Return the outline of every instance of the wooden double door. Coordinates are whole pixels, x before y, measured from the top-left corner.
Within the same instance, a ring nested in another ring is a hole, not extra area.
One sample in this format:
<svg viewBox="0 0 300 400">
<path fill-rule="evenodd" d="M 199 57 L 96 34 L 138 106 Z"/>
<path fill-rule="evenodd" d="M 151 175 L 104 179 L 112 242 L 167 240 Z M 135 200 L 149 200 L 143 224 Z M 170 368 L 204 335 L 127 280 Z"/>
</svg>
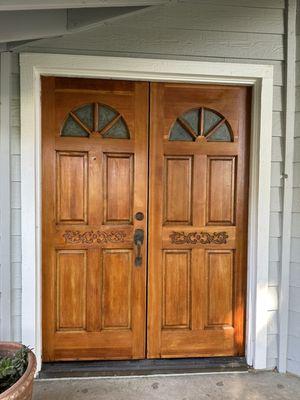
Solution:
<svg viewBox="0 0 300 400">
<path fill-rule="evenodd" d="M 246 276 L 249 125 L 251 90 L 246 87 L 48 77 L 42 77 L 42 136 L 43 270 L 42 279 L 43 361 L 70 360 L 164 358 L 243 355 L 245 340 L 245 296 Z"/>
</svg>

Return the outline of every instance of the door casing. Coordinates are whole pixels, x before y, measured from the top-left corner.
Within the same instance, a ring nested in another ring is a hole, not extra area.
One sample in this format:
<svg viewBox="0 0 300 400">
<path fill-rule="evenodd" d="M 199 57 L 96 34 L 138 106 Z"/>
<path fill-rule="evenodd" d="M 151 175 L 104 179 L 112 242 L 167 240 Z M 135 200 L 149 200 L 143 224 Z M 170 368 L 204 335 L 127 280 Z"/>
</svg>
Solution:
<svg viewBox="0 0 300 400">
<path fill-rule="evenodd" d="M 224 63 L 215 63 L 192 61 L 158 60 L 109 57 L 23 53 L 21 57 L 21 158 L 22 181 L 21 185 L 22 207 L 22 261 L 23 265 L 22 284 L 22 341 L 33 348 L 37 356 L 39 371 L 41 367 L 41 188 L 41 172 L 40 75 L 110 78 L 156 81 L 166 81 L 248 85 L 253 87 L 250 169 L 248 248 L 247 326 L 246 351 L 248 364 L 258 369 L 266 368 L 267 341 L 267 306 L 266 302 L 268 285 L 270 188 L 271 164 L 273 67 L 264 65 Z M 263 230 L 258 226 L 265 226 Z"/>
</svg>

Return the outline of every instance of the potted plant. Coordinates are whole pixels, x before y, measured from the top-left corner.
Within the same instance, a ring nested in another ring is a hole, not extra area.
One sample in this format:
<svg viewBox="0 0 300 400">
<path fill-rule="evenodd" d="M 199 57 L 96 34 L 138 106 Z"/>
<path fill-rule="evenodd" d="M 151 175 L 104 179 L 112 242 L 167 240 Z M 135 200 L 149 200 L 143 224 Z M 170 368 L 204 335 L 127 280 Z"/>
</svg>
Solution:
<svg viewBox="0 0 300 400">
<path fill-rule="evenodd" d="M 0 400 L 30 400 L 32 397 L 33 381 L 36 368 L 36 359 L 32 351 L 22 344 L 9 342 L 0 342 Z"/>
</svg>

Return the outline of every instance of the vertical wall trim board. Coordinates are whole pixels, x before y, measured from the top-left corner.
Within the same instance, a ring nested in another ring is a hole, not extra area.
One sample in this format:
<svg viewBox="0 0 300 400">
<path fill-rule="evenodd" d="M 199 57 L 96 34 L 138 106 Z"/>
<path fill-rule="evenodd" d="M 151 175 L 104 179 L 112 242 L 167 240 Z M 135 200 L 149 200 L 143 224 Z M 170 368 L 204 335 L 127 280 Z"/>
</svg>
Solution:
<svg viewBox="0 0 300 400">
<path fill-rule="evenodd" d="M 11 223 L 10 218 L 11 214 L 10 207 L 10 111 L 11 89 L 11 54 L 8 52 L 3 52 L 0 56 L 0 146 L 0 234 L 0 252 L 1 274 L 1 302 L 0 311 L 1 323 L 0 340 L 11 340 L 11 242 Z"/>
<path fill-rule="evenodd" d="M 278 368 L 281 373 L 286 373 L 287 357 L 288 325 L 289 307 L 289 281 L 290 259 L 291 233 L 292 211 L 293 185 L 293 169 L 294 147 L 294 132 L 295 110 L 295 72 L 296 50 L 296 0 L 287 0 L 286 7 L 287 12 L 286 16 L 287 20 L 286 27 L 286 50 L 285 103 L 285 128 L 284 171 L 283 211 L 282 228 L 281 275 L 279 297 L 279 355 Z"/>
</svg>

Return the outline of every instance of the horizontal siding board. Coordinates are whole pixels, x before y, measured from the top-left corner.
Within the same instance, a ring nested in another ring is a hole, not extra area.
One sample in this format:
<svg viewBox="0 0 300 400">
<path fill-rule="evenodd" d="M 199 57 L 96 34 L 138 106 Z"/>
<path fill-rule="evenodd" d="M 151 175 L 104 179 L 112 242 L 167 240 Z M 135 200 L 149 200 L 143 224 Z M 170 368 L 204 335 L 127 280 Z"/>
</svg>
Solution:
<svg viewBox="0 0 300 400">
<path fill-rule="evenodd" d="M 293 213 L 292 216 L 292 230 L 291 228 L 292 237 L 296 238 L 300 238 L 300 213 Z"/>
<path fill-rule="evenodd" d="M 273 237 L 281 237 L 282 221 L 282 213 L 275 212 L 271 212 L 270 217 L 270 236 Z"/>
<path fill-rule="evenodd" d="M 13 129 L 12 127 L 10 132 L 11 138 L 11 155 L 20 155 L 21 151 L 20 146 L 20 130 L 18 127 L 14 127 Z"/>
<path fill-rule="evenodd" d="M 290 267 L 290 286 L 296 287 L 300 287 L 300 262 L 291 262 Z"/>
<path fill-rule="evenodd" d="M 300 262 L 300 238 L 297 238 L 293 237 L 291 243 L 291 262 Z M 300 300 L 299 303 L 300 305 Z"/>
<path fill-rule="evenodd" d="M 19 288 L 12 288 L 12 316 L 21 316 L 21 311 L 22 313 L 21 306 L 21 289 Z"/>
<path fill-rule="evenodd" d="M 151 26 L 139 29 L 129 26 L 123 27 L 105 26 L 105 28 L 96 29 L 78 34 L 64 36 L 60 38 L 40 40 L 37 45 L 36 41 L 32 47 L 41 50 L 42 48 L 47 49 L 63 50 L 68 49 L 76 53 L 82 49 L 87 54 L 98 54 L 98 51 L 105 51 L 113 53 L 118 52 L 132 52 L 146 55 L 157 54 L 165 54 L 193 56 L 237 57 L 245 59 L 252 58 L 258 58 L 266 60 L 284 60 L 284 44 L 282 35 L 265 34 L 245 33 L 204 31 L 191 31 L 187 29 L 170 29 L 166 31 L 159 29 L 153 30 Z"/>
<path fill-rule="evenodd" d="M 277 187 L 273 187 L 275 188 L 271 188 L 271 204 L 270 209 L 271 207 L 271 212 L 281 212 L 282 210 L 282 189 Z"/>
<path fill-rule="evenodd" d="M 12 251 L 11 262 L 14 263 L 19 263 L 22 261 L 21 250 L 21 236 L 12 236 L 11 239 L 11 245 Z"/>
<path fill-rule="evenodd" d="M 20 155 L 11 155 L 10 162 L 11 160 L 11 181 L 21 181 L 21 177 L 20 160 Z"/>
<path fill-rule="evenodd" d="M 278 238 L 276 238 L 270 237 L 269 244 L 269 253 L 270 257 L 269 261 L 272 262 L 278 262 L 280 261 L 281 247 L 281 240 Z"/>
<path fill-rule="evenodd" d="M 299 362 L 292 360 L 288 359 L 287 362 L 287 369 L 291 374 L 300 375 L 300 362 Z"/>
<path fill-rule="evenodd" d="M 297 86 L 296 89 L 296 107 L 295 111 L 298 112 L 300 111 L 300 86 Z"/>
<path fill-rule="evenodd" d="M 300 86 L 300 61 L 296 61 L 295 67 L 296 81 L 296 87 L 299 86 Z M 296 39 L 299 40 L 299 39 L 300 38 Z"/>
<path fill-rule="evenodd" d="M 289 331 L 291 335 L 295 336 L 300 338 L 300 312 L 290 311 L 289 314 Z"/>
<path fill-rule="evenodd" d="M 118 21 L 118 26 L 133 25 L 137 28 L 141 28 L 148 26 L 158 29 L 162 26 L 166 29 L 184 29 L 208 31 L 241 32 L 263 33 L 284 34 L 284 9 L 272 9 L 248 8 L 246 12 L 245 7 L 238 7 L 238 3 L 234 6 L 218 4 L 204 3 L 200 1 L 192 5 L 184 3 L 167 5 L 159 8 L 159 10 L 153 9 L 136 16 L 129 16 L 128 18 Z"/>
<path fill-rule="evenodd" d="M 21 208 L 21 183 L 19 182 L 11 182 L 11 208 Z"/>
<path fill-rule="evenodd" d="M 280 137 L 283 136 L 283 122 L 284 116 L 283 112 L 273 112 L 272 125 L 272 136 Z"/>
<path fill-rule="evenodd" d="M 288 345 L 288 349 L 287 356 L 289 360 L 293 360 L 299 362 L 300 362 L 300 337 L 299 337 L 291 335 L 289 336 Z"/>
<path fill-rule="evenodd" d="M 300 162 L 300 137 L 296 137 L 298 138 L 295 138 L 294 143 L 294 162 Z"/>
<path fill-rule="evenodd" d="M 300 212 L 300 188 L 295 187 L 293 191 L 293 212 Z"/>
<path fill-rule="evenodd" d="M 283 142 L 282 138 L 278 137 L 273 137 L 272 140 L 272 162 L 279 162 L 283 161 Z"/>
<path fill-rule="evenodd" d="M 274 310 L 268 312 L 268 335 L 271 335 L 278 334 L 278 311 Z"/>
<path fill-rule="evenodd" d="M 22 287 L 22 267 L 20 262 L 14 262 L 11 264 L 12 270 L 12 288 L 17 289 L 21 289 Z"/>
<path fill-rule="evenodd" d="M 270 335 L 268 335 L 268 341 L 267 358 L 270 359 L 276 359 L 278 354 L 278 335 L 274 334 Z"/>
<path fill-rule="evenodd" d="M 294 136 L 296 137 L 300 137 L 300 112 L 296 112 L 295 115 L 295 129 Z"/>
<path fill-rule="evenodd" d="M 299 188 L 300 186 L 300 162 L 296 162 L 294 163 L 293 176 L 293 186 Z"/>
<path fill-rule="evenodd" d="M 269 286 L 278 286 L 279 282 L 279 275 L 280 263 L 278 262 L 271 262 L 269 263 L 268 280 Z"/>
<path fill-rule="evenodd" d="M 271 171 L 271 187 L 282 187 L 283 185 L 282 172 L 283 174 L 283 163 L 281 162 L 272 162 Z M 281 191 L 280 193 L 280 197 L 282 195 Z"/>
<path fill-rule="evenodd" d="M 12 99 L 11 102 L 11 127 L 19 127 L 20 129 L 20 100 L 18 99 Z"/>
<path fill-rule="evenodd" d="M 283 0 L 251 0 L 251 2 L 248 1 L 250 0 L 191 0 L 191 4 L 201 2 L 202 4 L 207 3 L 217 5 L 221 5 L 236 6 L 249 8 L 249 7 L 253 8 L 254 7 L 263 8 L 280 9 L 284 9 L 285 7 L 285 1 Z"/>
<path fill-rule="evenodd" d="M 280 86 L 274 86 L 273 101 L 273 111 L 283 111 L 283 88 Z"/>
<path fill-rule="evenodd" d="M 11 235 L 15 236 L 17 235 L 21 235 L 21 209 L 11 209 Z"/>
<path fill-rule="evenodd" d="M 268 291 L 268 311 L 274 311 L 278 310 L 278 288 L 275 286 L 269 286 Z"/>
<path fill-rule="evenodd" d="M 21 314 L 19 315 L 13 315 L 12 318 L 12 340 L 18 342 L 22 341 L 21 340 L 22 335 L 21 334 Z M 25 345 L 27 344 L 25 343 L 24 343 Z"/>
<path fill-rule="evenodd" d="M 300 296 L 300 287 L 296 287 L 290 286 L 290 290 L 289 303 L 290 311 L 298 312 L 299 314 L 300 310 L 300 304 L 299 300 Z"/>
</svg>

